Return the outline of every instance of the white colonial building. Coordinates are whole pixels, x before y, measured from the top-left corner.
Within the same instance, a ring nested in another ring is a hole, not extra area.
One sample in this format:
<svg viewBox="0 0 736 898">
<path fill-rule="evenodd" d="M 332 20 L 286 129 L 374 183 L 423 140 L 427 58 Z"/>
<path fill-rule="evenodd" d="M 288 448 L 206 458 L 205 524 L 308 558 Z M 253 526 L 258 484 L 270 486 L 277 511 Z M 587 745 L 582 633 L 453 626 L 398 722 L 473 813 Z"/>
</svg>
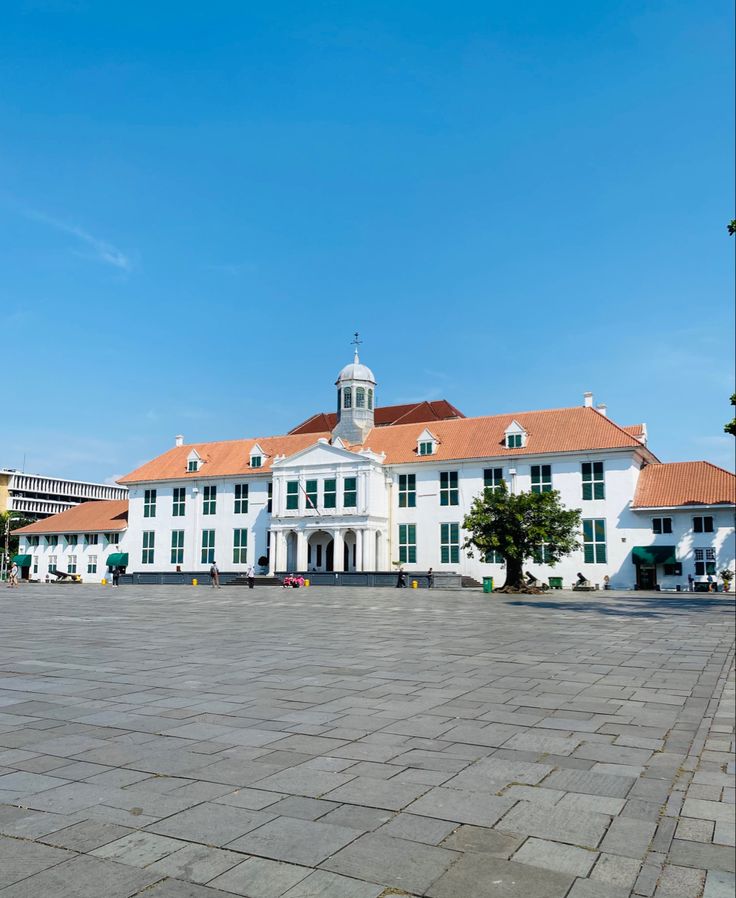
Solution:
<svg viewBox="0 0 736 898">
<path fill-rule="evenodd" d="M 557 490 L 565 506 L 582 509 L 581 549 L 554 567 L 547 563 L 543 544 L 525 566 L 541 579 L 570 586 L 580 572 L 593 583 L 623 588 L 688 587 L 688 575 L 700 583 L 734 565 L 734 475 L 704 462 L 662 464 L 648 447 L 646 425 L 618 426 L 588 392 L 578 407 L 467 418 L 447 401 L 377 408 L 377 380 L 356 354 L 353 362 L 342 369 L 336 383 L 337 413 L 314 415 L 285 435 L 187 445 L 177 436 L 174 447 L 121 479 L 129 491 L 128 525 L 118 551 L 127 554 L 127 572 L 148 580 L 179 574 L 184 578 L 206 572 L 214 560 L 225 576 L 245 572 L 251 563 L 275 575 L 299 571 L 323 582 L 326 574 L 386 572 L 401 564 L 424 584 L 423 574 L 431 567 L 441 583 L 444 576 L 505 579 L 500 558 L 469 556 L 463 549 L 463 520 L 475 496 L 504 482 L 512 492 Z M 53 518 L 32 527 L 55 525 Z"/>
</svg>

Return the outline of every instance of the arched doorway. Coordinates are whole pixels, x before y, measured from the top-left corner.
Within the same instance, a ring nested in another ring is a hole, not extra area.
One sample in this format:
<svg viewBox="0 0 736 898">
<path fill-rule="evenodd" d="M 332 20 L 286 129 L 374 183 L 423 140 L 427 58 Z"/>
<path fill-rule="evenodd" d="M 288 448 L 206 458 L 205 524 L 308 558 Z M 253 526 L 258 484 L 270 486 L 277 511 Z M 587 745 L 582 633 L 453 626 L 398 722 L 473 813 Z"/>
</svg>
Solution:
<svg viewBox="0 0 736 898">
<path fill-rule="evenodd" d="M 347 572 L 356 571 L 356 533 L 352 530 L 346 530 L 343 536 L 343 570 Z"/>
<path fill-rule="evenodd" d="M 307 547 L 307 565 L 308 571 L 325 572 L 334 571 L 334 542 L 331 534 L 322 530 L 318 530 L 310 535 Z"/>
<path fill-rule="evenodd" d="M 289 531 L 286 535 L 286 568 L 287 572 L 295 572 L 297 567 L 297 534 L 293 531 Z"/>
</svg>

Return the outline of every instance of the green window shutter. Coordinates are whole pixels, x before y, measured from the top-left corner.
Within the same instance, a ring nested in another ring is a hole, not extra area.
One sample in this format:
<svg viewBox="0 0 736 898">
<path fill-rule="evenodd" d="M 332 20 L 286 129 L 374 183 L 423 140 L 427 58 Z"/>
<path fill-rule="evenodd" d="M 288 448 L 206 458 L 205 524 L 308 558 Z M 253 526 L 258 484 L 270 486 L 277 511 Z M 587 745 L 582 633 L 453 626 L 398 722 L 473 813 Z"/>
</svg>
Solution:
<svg viewBox="0 0 736 898">
<path fill-rule="evenodd" d="M 332 509 L 336 508 L 336 495 L 337 491 L 336 486 L 336 479 L 326 479 L 324 482 L 324 507 L 327 508 Z"/>
<path fill-rule="evenodd" d="M 344 507 L 357 507 L 357 479 L 354 477 L 347 477 L 344 481 L 344 490 L 343 503 Z"/>
<path fill-rule="evenodd" d="M 317 510 L 318 494 L 318 480 L 307 480 L 305 485 L 306 501 L 306 508 L 310 510 Z"/>
<path fill-rule="evenodd" d="M 583 483 L 582 496 L 583 500 L 591 500 L 593 497 L 592 483 Z"/>
<path fill-rule="evenodd" d="M 596 482 L 593 486 L 594 486 L 594 499 L 605 499 L 605 490 L 604 483 L 600 482 Z"/>
<path fill-rule="evenodd" d="M 298 494 L 299 486 L 298 481 L 289 481 L 287 484 L 287 497 L 286 506 L 287 510 L 297 510 L 299 506 L 299 492 Z"/>
<path fill-rule="evenodd" d="M 586 564 L 594 563 L 594 548 L 592 543 L 586 543 L 584 546 L 584 560 Z"/>
</svg>

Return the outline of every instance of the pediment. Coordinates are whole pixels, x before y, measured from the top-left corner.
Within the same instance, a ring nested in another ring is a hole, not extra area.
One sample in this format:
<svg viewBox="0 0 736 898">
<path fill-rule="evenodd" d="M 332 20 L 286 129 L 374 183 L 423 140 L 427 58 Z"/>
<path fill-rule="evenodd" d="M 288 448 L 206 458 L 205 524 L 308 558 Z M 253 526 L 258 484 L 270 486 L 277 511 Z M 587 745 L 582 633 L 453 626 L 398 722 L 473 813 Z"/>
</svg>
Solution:
<svg viewBox="0 0 736 898">
<path fill-rule="evenodd" d="M 285 469 L 293 467 L 338 465 L 345 464 L 355 465 L 370 464 L 370 459 L 340 447 L 332 445 L 325 441 L 320 441 L 292 455 L 272 463 L 272 468 Z"/>
</svg>

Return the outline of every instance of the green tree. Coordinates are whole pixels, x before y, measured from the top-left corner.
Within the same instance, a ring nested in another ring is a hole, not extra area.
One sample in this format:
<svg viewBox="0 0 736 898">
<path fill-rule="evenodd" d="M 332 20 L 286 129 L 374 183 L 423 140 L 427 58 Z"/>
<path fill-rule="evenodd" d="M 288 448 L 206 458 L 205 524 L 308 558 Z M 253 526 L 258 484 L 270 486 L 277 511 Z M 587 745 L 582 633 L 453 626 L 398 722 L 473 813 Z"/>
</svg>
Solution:
<svg viewBox="0 0 736 898">
<path fill-rule="evenodd" d="M 0 512 L 0 557 L 5 552 L 6 544 L 6 527 L 8 531 L 8 555 L 11 558 L 18 553 L 19 537 L 13 535 L 12 531 L 27 525 L 33 523 L 32 519 L 21 517 L 16 513 L 8 512 Z"/>
<path fill-rule="evenodd" d="M 727 226 L 727 228 L 729 235 L 733 236 L 736 232 L 736 219 L 730 221 L 730 222 Z"/>
<path fill-rule="evenodd" d="M 476 549 L 483 555 L 494 550 L 503 557 L 506 568 L 505 590 L 525 588 L 524 563 L 538 552 L 540 545 L 544 543 L 548 562 L 553 565 L 580 546 L 581 509 L 567 509 L 562 505 L 558 491 L 537 493 L 533 492 L 509 493 L 504 483 L 499 490 L 485 489 L 483 494 L 474 499 L 470 511 L 464 520 L 463 527 L 468 534 L 462 546 L 471 558 Z"/>
<path fill-rule="evenodd" d="M 736 436 L 736 416 L 731 421 L 724 426 L 724 431 L 732 435 Z M 732 394 L 730 401 L 732 406 L 736 406 L 736 394 Z"/>
</svg>

